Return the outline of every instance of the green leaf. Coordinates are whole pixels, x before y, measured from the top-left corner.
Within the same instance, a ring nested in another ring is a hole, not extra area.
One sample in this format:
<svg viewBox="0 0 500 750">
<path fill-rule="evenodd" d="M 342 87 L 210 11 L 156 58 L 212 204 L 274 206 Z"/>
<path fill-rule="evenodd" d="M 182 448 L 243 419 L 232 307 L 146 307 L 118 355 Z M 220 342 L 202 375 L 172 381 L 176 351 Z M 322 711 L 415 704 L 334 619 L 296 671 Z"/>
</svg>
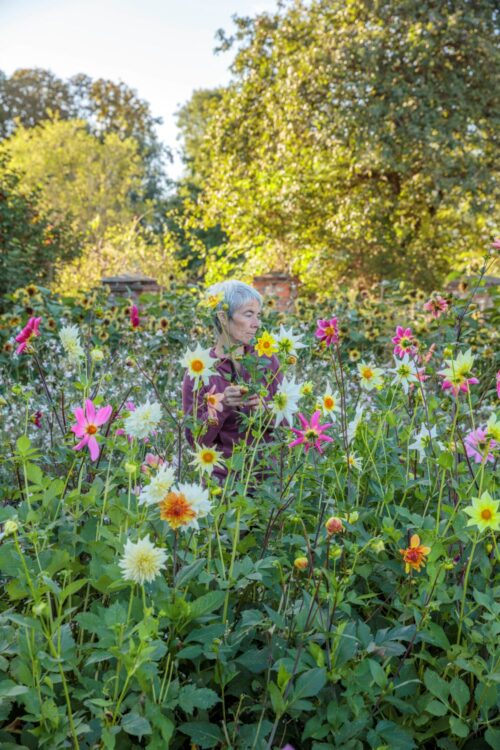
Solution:
<svg viewBox="0 0 500 750">
<path fill-rule="evenodd" d="M 303 674 L 298 678 L 294 688 L 292 702 L 306 697 L 317 696 L 326 683 L 327 676 L 325 668 L 314 668 Z"/>
<path fill-rule="evenodd" d="M 451 681 L 450 688 L 450 695 L 460 709 L 460 713 L 463 713 L 463 711 L 470 699 L 470 692 L 468 687 L 464 681 L 457 677 L 456 677 Z"/>
<path fill-rule="evenodd" d="M 206 614 L 208 614 L 219 608 L 223 604 L 225 597 L 225 593 L 222 591 L 212 591 L 190 603 L 190 614 L 189 612 L 190 619 L 196 619 Z"/>
<path fill-rule="evenodd" d="M 200 745 L 201 748 L 210 748 L 214 747 L 223 739 L 221 730 L 217 725 L 204 721 L 198 722 L 189 722 L 182 724 L 178 727 L 178 730 L 189 736 L 193 743 Z"/>
<path fill-rule="evenodd" d="M 388 741 L 391 749 L 398 750 L 412 750 L 417 746 L 410 733 L 394 722 L 387 720 L 382 720 L 377 723 L 376 730 L 384 739 Z"/>
<path fill-rule="evenodd" d="M 425 710 L 429 713 L 435 716 L 443 716 L 447 713 L 449 709 L 447 705 L 438 700 L 434 699 L 426 706 Z"/>
<path fill-rule="evenodd" d="M 75 580 L 70 583 L 65 587 L 60 595 L 60 600 L 61 604 L 70 596 L 77 592 L 81 588 L 87 583 L 89 579 L 85 578 L 83 579 Z"/>
<path fill-rule="evenodd" d="M 14 697 L 21 694 L 28 692 L 29 688 L 25 686 L 16 684 L 14 681 L 8 679 L 0 681 L 0 698 L 5 698 Z"/>
<path fill-rule="evenodd" d="M 141 737 L 144 735 L 152 733 L 152 729 L 148 720 L 144 717 L 134 712 L 131 712 L 122 717 L 121 726 L 124 731 L 131 735 Z"/>
<path fill-rule="evenodd" d="M 188 565 L 183 567 L 176 575 L 175 584 L 177 588 L 181 588 L 187 584 L 191 580 L 197 576 L 203 569 L 206 565 L 206 560 L 203 558 L 201 558 Z"/>
<path fill-rule="evenodd" d="M 372 659 L 368 659 L 368 664 L 373 678 L 375 682 L 379 687 L 384 688 L 386 687 L 388 681 L 387 676 L 379 663 Z"/>
<path fill-rule="evenodd" d="M 427 669 L 424 674 L 424 682 L 427 688 L 431 693 L 445 702 L 447 702 L 449 691 L 449 684 L 444 680 L 435 672 L 429 669 Z"/>
<path fill-rule="evenodd" d="M 463 738 L 467 737 L 469 733 L 469 729 L 466 723 L 460 719 L 453 716 L 451 716 L 449 720 L 450 724 L 450 728 L 453 734 L 459 737 Z"/>
<path fill-rule="evenodd" d="M 16 442 L 17 452 L 20 456 L 24 456 L 28 454 L 30 449 L 31 443 L 30 439 L 26 435 L 22 435 L 22 436 L 18 438 Z"/>
<path fill-rule="evenodd" d="M 275 683 L 271 681 L 268 685 L 268 689 L 274 713 L 278 719 L 285 713 L 286 708 L 286 704 L 280 691 L 278 687 Z"/>
<path fill-rule="evenodd" d="M 497 750 L 500 746 L 500 729 L 496 729 L 489 727 L 485 733 L 485 739 L 493 750 Z"/>
<path fill-rule="evenodd" d="M 194 685 L 184 685 L 180 691 L 178 701 L 181 708 L 187 713 L 192 714 L 195 708 L 204 709 L 208 709 L 212 707 L 220 701 L 218 695 L 212 690 L 208 688 L 198 688 Z"/>
</svg>

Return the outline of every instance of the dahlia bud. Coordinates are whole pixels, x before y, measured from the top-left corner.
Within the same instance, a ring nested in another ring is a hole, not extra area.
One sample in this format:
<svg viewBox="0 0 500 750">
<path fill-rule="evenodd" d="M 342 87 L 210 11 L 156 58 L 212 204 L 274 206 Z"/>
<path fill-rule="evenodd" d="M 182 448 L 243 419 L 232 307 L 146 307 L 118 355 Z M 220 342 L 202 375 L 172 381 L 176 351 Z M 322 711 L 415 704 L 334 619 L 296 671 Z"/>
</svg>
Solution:
<svg viewBox="0 0 500 750">
<path fill-rule="evenodd" d="M 338 533 L 344 532 L 344 526 L 342 521 L 339 517 L 332 516 L 326 521 L 325 526 L 328 534 L 331 535 Z"/>
<path fill-rule="evenodd" d="M 295 568 L 302 571 L 302 570 L 306 570 L 309 566 L 309 562 L 307 557 L 297 557 L 294 562 L 294 564 Z"/>
</svg>

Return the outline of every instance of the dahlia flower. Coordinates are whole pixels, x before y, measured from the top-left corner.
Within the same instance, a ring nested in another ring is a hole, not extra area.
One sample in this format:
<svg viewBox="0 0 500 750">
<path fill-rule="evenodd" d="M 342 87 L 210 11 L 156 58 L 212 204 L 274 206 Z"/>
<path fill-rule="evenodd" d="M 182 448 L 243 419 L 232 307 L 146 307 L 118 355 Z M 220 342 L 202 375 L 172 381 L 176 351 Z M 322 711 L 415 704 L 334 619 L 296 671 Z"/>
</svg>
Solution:
<svg viewBox="0 0 500 750">
<path fill-rule="evenodd" d="M 402 358 L 406 354 L 413 354 L 417 351 L 416 341 L 412 333 L 411 328 L 404 328 L 401 326 L 397 326 L 395 335 L 392 339 L 392 341 L 395 345 L 393 351 L 394 354 Z"/>
<path fill-rule="evenodd" d="M 42 319 L 41 317 L 32 317 L 21 331 L 15 338 L 15 340 L 19 345 L 16 350 L 16 354 L 18 355 L 26 350 L 32 338 L 40 335 L 39 326 Z"/>
<path fill-rule="evenodd" d="M 339 341 L 338 320 L 335 316 L 329 320 L 323 319 L 317 320 L 317 329 L 314 335 L 328 346 Z"/>
<path fill-rule="evenodd" d="M 72 450 L 80 450 L 87 446 L 90 454 L 91 460 L 94 461 L 99 457 L 100 449 L 96 437 L 99 427 L 106 423 L 110 418 L 112 411 L 112 406 L 108 405 L 101 408 L 96 412 L 95 406 L 91 400 L 87 399 L 85 403 L 85 408 L 78 407 L 73 411 L 77 422 L 71 428 L 77 437 L 81 438 L 80 442 Z"/>
<path fill-rule="evenodd" d="M 138 439 L 146 439 L 151 433 L 155 431 L 162 417 L 160 404 L 156 402 L 151 403 L 148 399 L 145 404 L 135 407 L 124 420 L 124 427 L 126 434 L 130 437 Z"/>
<path fill-rule="evenodd" d="M 333 425 L 333 423 L 327 423 L 321 426 L 319 423 L 321 413 L 318 409 L 311 417 L 310 422 L 299 412 L 298 416 L 303 428 L 302 430 L 291 428 L 293 432 L 297 435 L 297 438 L 289 444 L 289 448 L 303 443 L 306 452 L 313 447 L 320 453 L 322 453 L 321 444 L 322 441 L 333 442 L 333 438 L 327 435 L 323 434 L 325 430 Z"/>
<path fill-rule="evenodd" d="M 142 585 L 146 582 L 152 582 L 160 573 L 161 569 L 165 567 L 165 563 L 167 558 L 167 554 L 165 550 L 157 547 L 151 542 L 148 535 L 146 538 L 138 540 L 135 544 L 128 539 L 125 545 L 123 557 L 118 564 L 122 571 L 122 575 L 125 580 L 129 580 Z"/>
</svg>

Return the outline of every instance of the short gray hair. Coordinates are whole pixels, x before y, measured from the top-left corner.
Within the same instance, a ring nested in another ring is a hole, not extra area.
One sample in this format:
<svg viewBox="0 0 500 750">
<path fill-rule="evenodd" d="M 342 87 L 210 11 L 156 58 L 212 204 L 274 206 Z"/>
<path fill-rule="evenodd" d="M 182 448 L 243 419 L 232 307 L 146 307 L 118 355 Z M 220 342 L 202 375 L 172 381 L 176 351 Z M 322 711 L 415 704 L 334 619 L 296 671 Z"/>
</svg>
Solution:
<svg viewBox="0 0 500 750">
<path fill-rule="evenodd" d="M 228 280 L 214 284 L 207 289 L 207 296 L 223 295 L 214 309 L 214 324 L 219 334 L 222 330 L 217 314 L 220 311 L 224 309 L 224 305 L 228 305 L 226 309 L 229 318 L 231 319 L 237 309 L 251 300 L 255 298 L 262 307 L 263 299 L 259 292 L 249 285 L 244 282 L 236 280 Z"/>
</svg>

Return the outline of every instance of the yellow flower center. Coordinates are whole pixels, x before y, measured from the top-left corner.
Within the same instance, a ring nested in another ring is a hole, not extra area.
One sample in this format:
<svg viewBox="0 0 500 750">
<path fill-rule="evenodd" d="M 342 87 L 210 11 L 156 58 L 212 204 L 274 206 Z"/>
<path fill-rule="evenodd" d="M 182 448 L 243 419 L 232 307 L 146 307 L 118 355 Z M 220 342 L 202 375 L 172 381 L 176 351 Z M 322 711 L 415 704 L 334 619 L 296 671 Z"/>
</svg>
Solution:
<svg viewBox="0 0 500 750">
<path fill-rule="evenodd" d="M 211 464 L 214 463 L 215 459 L 215 454 L 211 451 L 207 450 L 202 452 L 200 457 L 203 463 L 207 464 Z"/>
<path fill-rule="evenodd" d="M 482 520 L 487 521 L 491 520 L 492 516 L 492 511 L 488 508 L 486 508 L 481 511 L 480 515 Z"/>
<path fill-rule="evenodd" d="M 335 401 L 332 397 L 328 396 L 327 395 L 324 399 L 324 404 L 325 408 L 330 409 L 332 409 L 335 405 Z"/>
<path fill-rule="evenodd" d="M 94 434 L 97 432 L 97 427 L 93 424 L 89 424 L 88 426 L 87 424 L 86 430 L 87 434 L 93 435 Z"/>
<path fill-rule="evenodd" d="M 305 437 L 308 442 L 315 442 L 319 435 L 319 433 L 315 430 L 311 428 L 305 431 Z"/>
<path fill-rule="evenodd" d="M 362 377 L 365 379 L 370 379 L 374 376 L 373 370 L 369 367 L 366 367 L 362 368 Z"/>
<path fill-rule="evenodd" d="M 332 326 L 328 326 L 324 329 L 324 333 L 328 336 L 334 336 L 336 335 L 336 331 L 334 327 Z"/>
<path fill-rule="evenodd" d="M 146 577 L 157 571 L 157 564 L 153 555 L 149 551 L 145 551 L 137 554 L 135 560 L 135 565 L 137 569 L 142 575 Z"/>
<path fill-rule="evenodd" d="M 202 361 L 198 359 L 196 359 L 191 362 L 191 368 L 193 371 L 198 373 L 203 371 L 204 367 L 204 365 Z"/>
</svg>

